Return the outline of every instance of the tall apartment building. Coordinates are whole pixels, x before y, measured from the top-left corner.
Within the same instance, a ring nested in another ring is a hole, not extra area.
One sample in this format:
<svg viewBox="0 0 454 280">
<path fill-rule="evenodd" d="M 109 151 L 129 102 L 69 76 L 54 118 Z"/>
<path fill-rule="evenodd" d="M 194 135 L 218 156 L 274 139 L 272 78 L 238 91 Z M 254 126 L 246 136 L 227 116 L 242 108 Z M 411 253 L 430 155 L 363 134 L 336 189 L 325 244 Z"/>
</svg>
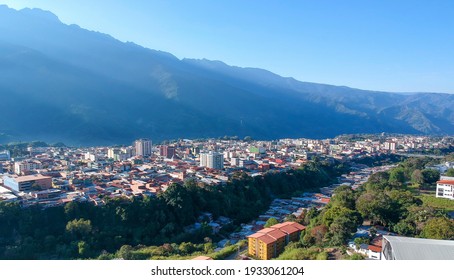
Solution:
<svg viewBox="0 0 454 280">
<path fill-rule="evenodd" d="M 393 151 L 396 150 L 396 144 L 395 142 L 387 141 L 389 142 L 385 142 L 384 145 L 384 149 L 387 150 Z"/>
<path fill-rule="evenodd" d="M 264 260 L 268 260 L 276 257 L 283 252 L 285 247 L 289 242 L 294 241 L 298 241 L 301 233 L 306 227 L 295 222 L 286 222 L 271 226 L 270 228 L 265 228 L 251 235 L 247 236 L 248 240 L 248 251 L 249 255 L 254 256 L 260 259 Z"/>
<path fill-rule="evenodd" d="M 200 156 L 200 166 L 206 167 L 214 169 L 223 169 L 224 167 L 224 158 L 222 153 L 220 153 L 211 151 L 207 153 L 201 153 Z"/>
<path fill-rule="evenodd" d="M 166 158 L 168 158 L 170 159 L 174 157 L 175 153 L 175 147 L 173 146 L 164 145 L 160 147 L 160 155 Z"/>
<path fill-rule="evenodd" d="M 21 161 L 19 162 L 15 162 L 14 166 L 14 170 L 15 174 L 20 175 L 37 169 L 41 169 L 42 168 L 42 164 L 38 161 Z"/>
<path fill-rule="evenodd" d="M 137 139 L 134 144 L 135 148 L 135 152 L 136 156 L 150 156 L 152 152 L 152 144 L 151 140 L 147 139 Z"/>
</svg>

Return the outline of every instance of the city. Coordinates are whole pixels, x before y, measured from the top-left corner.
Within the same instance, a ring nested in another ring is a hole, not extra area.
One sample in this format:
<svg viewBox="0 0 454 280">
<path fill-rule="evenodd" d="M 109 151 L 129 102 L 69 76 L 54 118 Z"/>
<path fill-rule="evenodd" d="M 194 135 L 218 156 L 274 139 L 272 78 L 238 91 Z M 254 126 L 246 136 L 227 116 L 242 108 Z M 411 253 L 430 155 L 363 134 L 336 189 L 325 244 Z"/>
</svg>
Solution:
<svg viewBox="0 0 454 280">
<path fill-rule="evenodd" d="M 249 258 L 269 259 L 278 257 L 290 241 L 298 241 L 306 226 L 294 222 L 296 217 L 303 217 L 312 209 L 321 212 L 330 201 L 337 189 L 346 188 L 354 190 L 363 186 L 372 174 L 384 172 L 396 167 L 398 162 L 406 157 L 415 156 L 439 160 L 443 158 L 440 151 L 451 151 L 454 138 L 382 134 L 378 135 L 347 135 L 325 140 L 303 139 L 282 139 L 273 141 L 239 140 L 235 137 L 221 139 L 191 140 L 186 139 L 155 145 L 148 139 L 138 139 L 130 146 L 74 148 L 59 145 L 59 147 L 29 145 L 21 150 L 14 148 L 14 157 L 9 149 L 0 152 L 0 161 L 3 172 L 0 189 L 0 200 L 6 202 L 18 202 L 23 207 L 38 205 L 45 208 L 63 206 L 68 203 L 89 203 L 96 206 L 104 206 L 108 200 L 119 198 L 130 200 L 161 196 L 171 185 L 192 183 L 199 188 L 226 185 L 241 173 L 252 178 L 287 172 L 298 169 L 315 161 L 348 163 L 351 167 L 349 171 L 337 177 L 333 184 L 316 186 L 319 192 L 303 192 L 288 198 L 274 198 L 266 211 L 255 218 L 252 222 L 244 223 L 233 232 L 222 230 L 231 227 L 233 219 L 225 216 L 215 216 L 209 212 L 202 212 L 195 223 L 184 227 L 184 233 L 192 234 L 208 227 L 217 240 L 213 246 L 218 251 L 237 243 L 238 252 L 229 254 L 227 258 Z M 397 235 L 382 228 L 378 230 L 380 238 L 370 241 L 375 245 L 358 244 L 364 237 L 370 235 L 370 226 L 362 225 L 349 241 L 347 255 L 362 255 L 369 259 L 381 259 L 381 235 Z M 454 200 L 452 189 L 454 178 L 441 176 L 435 196 Z M 425 166 L 443 175 L 454 166 L 454 162 L 447 162 Z M 278 226 L 288 228 L 290 223 L 297 226 L 286 242 L 274 243 L 286 236 Z M 361 163 L 371 159 L 385 159 L 373 168 Z M 283 223 L 272 227 L 276 233 L 265 229 L 270 220 Z M 261 241 L 268 246 L 280 245 L 274 249 L 257 249 Z M 327 255 L 337 259 L 339 252 L 332 251 Z M 249 240 L 249 246 L 242 240 Z"/>
</svg>

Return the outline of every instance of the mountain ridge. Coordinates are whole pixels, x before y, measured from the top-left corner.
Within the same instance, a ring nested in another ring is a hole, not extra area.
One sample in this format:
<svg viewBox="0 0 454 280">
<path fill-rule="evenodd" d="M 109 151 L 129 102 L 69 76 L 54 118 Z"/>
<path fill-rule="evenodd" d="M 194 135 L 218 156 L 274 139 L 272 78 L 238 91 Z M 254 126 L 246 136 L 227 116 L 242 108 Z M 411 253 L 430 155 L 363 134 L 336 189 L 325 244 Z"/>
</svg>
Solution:
<svg viewBox="0 0 454 280">
<path fill-rule="evenodd" d="M 355 89 L 349 87 L 303 82 L 290 77 L 282 77 L 265 69 L 230 66 L 220 61 L 180 59 L 167 52 L 152 50 L 130 42 L 122 42 L 109 35 L 62 23 L 55 14 L 37 9 L 17 11 L 0 5 L 0 98 L 7 107 L 0 111 L 0 134 L 8 134 L 8 139 L 27 140 L 64 141 L 71 144 L 107 144 L 128 143 L 137 137 L 149 137 L 156 141 L 173 138 L 217 137 L 227 135 L 249 136 L 266 139 L 293 137 L 325 138 L 347 133 L 364 133 L 395 132 L 418 134 L 454 134 L 454 96 L 442 93 L 393 93 Z"/>
</svg>

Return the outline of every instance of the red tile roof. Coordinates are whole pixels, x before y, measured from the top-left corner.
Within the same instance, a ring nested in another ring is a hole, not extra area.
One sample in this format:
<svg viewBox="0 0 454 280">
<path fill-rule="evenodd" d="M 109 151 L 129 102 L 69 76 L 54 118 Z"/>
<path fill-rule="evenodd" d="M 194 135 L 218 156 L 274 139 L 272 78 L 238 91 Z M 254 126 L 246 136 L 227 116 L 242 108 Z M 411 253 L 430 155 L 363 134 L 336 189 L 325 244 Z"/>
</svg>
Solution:
<svg viewBox="0 0 454 280">
<path fill-rule="evenodd" d="M 441 181 L 437 181 L 437 185 L 438 183 L 443 184 L 447 184 L 454 185 L 454 180 L 439 180 Z"/>
<path fill-rule="evenodd" d="M 259 240 L 265 243 L 266 244 L 270 244 L 275 242 L 276 240 L 276 239 L 268 235 L 263 235 L 263 236 L 256 238 Z"/>
<path fill-rule="evenodd" d="M 374 252 L 381 252 L 381 250 L 382 248 L 377 246 L 371 245 L 370 246 L 369 244 L 368 249 Z"/>
</svg>

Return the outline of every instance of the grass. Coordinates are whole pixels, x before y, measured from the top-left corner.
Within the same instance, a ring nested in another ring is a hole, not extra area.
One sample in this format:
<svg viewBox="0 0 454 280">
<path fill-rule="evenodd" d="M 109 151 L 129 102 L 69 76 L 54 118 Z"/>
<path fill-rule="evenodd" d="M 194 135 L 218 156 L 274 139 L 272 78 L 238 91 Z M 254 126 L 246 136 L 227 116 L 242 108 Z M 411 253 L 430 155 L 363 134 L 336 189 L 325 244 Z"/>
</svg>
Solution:
<svg viewBox="0 0 454 280">
<path fill-rule="evenodd" d="M 454 211 L 454 200 L 450 200 L 445 198 L 438 198 L 433 195 L 425 194 L 423 194 L 418 197 L 423 201 L 423 205 L 426 206 L 432 207 L 438 209 L 449 211 Z"/>
</svg>

